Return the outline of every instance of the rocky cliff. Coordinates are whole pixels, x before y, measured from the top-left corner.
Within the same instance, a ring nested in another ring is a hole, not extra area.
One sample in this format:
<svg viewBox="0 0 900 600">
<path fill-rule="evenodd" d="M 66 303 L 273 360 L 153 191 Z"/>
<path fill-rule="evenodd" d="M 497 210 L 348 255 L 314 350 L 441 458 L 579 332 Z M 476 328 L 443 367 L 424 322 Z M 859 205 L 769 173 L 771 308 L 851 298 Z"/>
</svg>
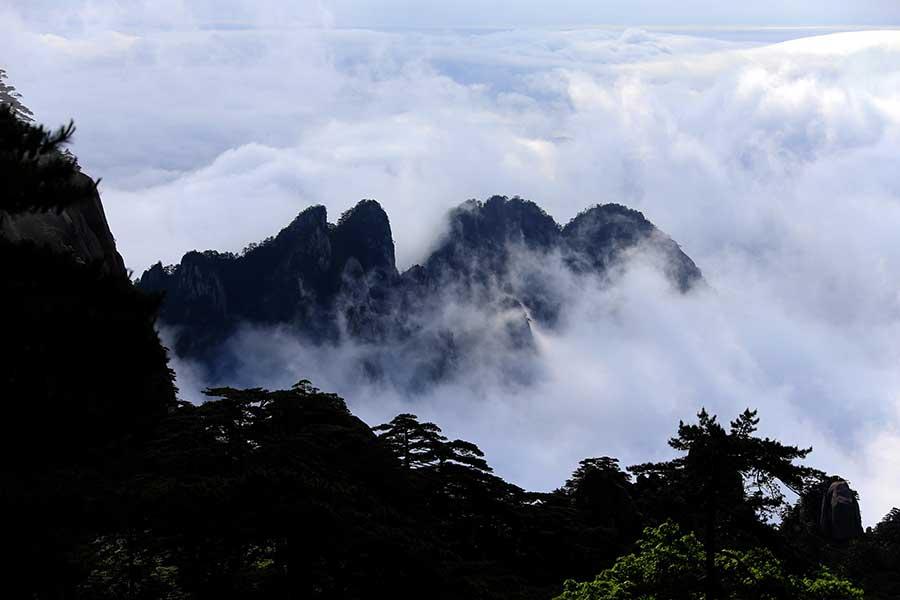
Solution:
<svg viewBox="0 0 900 600">
<path fill-rule="evenodd" d="M 822 533 L 830 540 L 841 542 L 857 538 L 863 535 L 860 510 L 856 494 L 849 486 L 848 482 L 842 479 L 834 478 L 823 493 L 819 523 Z"/>
<path fill-rule="evenodd" d="M 109 228 L 94 181 L 80 171 L 74 158 L 63 149 L 73 128 L 69 125 L 52 134 L 0 103 L 0 246 L 0 313 L 4 314 L 3 341 L 8 350 L 0 368 L 4 417 L 11 425 L 0 441 L 0 452 L 13 460 L 12 467 L 27 473 L 54 465 L 75 464 L 109 451 L 111 446 L 148 433 L 175 403 L 175 391 L 165 352 L 153 324 L 160 299 L 143 294 L 132 285 Z"/>
<path fill-rule="evenodd" d="M 79 186 L 93 191 L 85 198 L 72 203 L 59 211 L 35 211 L 21 212 L 13 215 L 0 211 L 0 239 L 14 243 L 29 242 L 72 257 L 80 264 L 99 264 L 104 274 L 126 277 L 126 271 L 124 263 L 116 248 L 115 241 L 108 225 L 100 198 L 89 177 L 82 173 L 78 173 Z"/>
<path fill-rule="evenodd" d="M 126 269 L 109 228 L 95 181 L 81 171 L 74 156 L 64 149 L 74 128 L 73 123 L 59 131 L 69 131 L 66 135 L 52 133 L 33 123 L 33 114 L 22 102 L 20 94 L 6 80 L 6 71 L 0 67 L 0 122 L 3 132 L 0 151 L 3 174 L 4 198 L 0 205 L 0 241 L 15 244 L 28 243 L 73 258 L 78 264 L 98 266 L 102 274 L 126 278 Z"/>
<path fill-rule="evenodd" d="M 448 213 L 447 231 L 424 262 L 401 273 L 396 268 L 389 218 L 377 202 L 365 199 L 330 225 L 324 207 L 309 207 L 276 236 L 237 255 L 211 251 L 187 253 L 177 266 L 154 265 L 140 278 L 139 287 L 166 295 L 160 319 L 176 329 L 175 351 L 181 355 L 197 359 L 214 370 L 223 367 L 221 346 L 242 324 L 284 326 L 313 343 L 352 342 L 372 350 L 363 354 L 362 367 L 372 378 L 384 377 L 400 362 L 407 373 L 404 385 L 426 385 L 465 365 L 475 350 L 492 349 L 491 356 L 514 356 L 534 352 L 533 323 L 553 328 L 564 313 L 565 297 L 550 274 L 561 269 L 572 276 L 591 275 L 607 278 L 629 253 L 641 248 L 653 254 L 676 290 L 686 292 L 703 279 L 698 268 L 678 245 L 638 212 L 612 203 L 587 209 L 563 228 L 534 202 L 497 196 L 482 202 L 471 199 Z"/>
</svg>

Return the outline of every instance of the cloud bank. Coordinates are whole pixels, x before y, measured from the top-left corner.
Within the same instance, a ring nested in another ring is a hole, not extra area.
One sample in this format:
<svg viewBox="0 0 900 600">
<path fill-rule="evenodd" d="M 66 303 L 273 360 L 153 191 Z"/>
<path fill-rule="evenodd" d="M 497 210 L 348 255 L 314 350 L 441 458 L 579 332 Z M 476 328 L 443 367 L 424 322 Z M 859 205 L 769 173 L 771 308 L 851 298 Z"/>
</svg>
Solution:
<svg viewBox="0 0 900 600">
<path fill-rule="evenodd" d="M 680 297 L 638 255 L 614 285 L 562 281 L 574 307 L 568 326 L 539 333 L 539 363 L 533 385 L 510 386 L 486 367 L 416 398 L 346 376 L 352 347 L 317 349 L 279 332 L 246 332 L 233 343 L 253 359 L 234 381 L 275 387 L 303 377 L 346 395 L 353 409 L 372 424 L 409 409 L 482 446 L 500 474 L 528 488 L 554 488 L 586 455 L 618 455 L 627 463 L 669 455 L 664 443 L 678 422 L 705 406 L 728 419 L 747 406 L 760 408 L 763 433 L 813 448 L 812 464 L 846 475 L 861 492 L 865 521 L 872 523 L 900 501 L 900 249 L 895 240 L 900 227 L 900 32 L 849 32 L 764 45 L 749 35 L 689 35 L 637 29 L 458 31 L 381 31 L 326 28 L 345 18 L 339 5 L 312 4 L 285 16 L 275 2 L 249 25 L 241 12 L 230 26 L 205 27 L 206 16 L 174 2 L 165 20 L 135 28 L 141 13 L 80 12 L 50 24 L 22 8 L 4 13 L 0 49 L 11 79 L 40 120 L 51 124 L 74 117 L 80 128 L 74 149 L 89 173 L 100 177 L 109 218 L 127 263 L 138 271 L 159 259 L 172 263 L 192 247 L 234 250 L 272 234 L 310 203 L 327 205 L 332 218 L 364 196 L 378 198 L 391 218 L 401 266 L 422 259 L 439 233 L 444 212 L 467 198 L 517 194 L 536 201 L 562 223 L 592 203 L 618 201 L 639 209 L 678 242 L 703 270 L 711 289 Z M 185 395 L 207 382 L 192 381 L 190 365 L 176 365 Z M 277 18 L 301 28 L 274 28 Z"/>
</svg>

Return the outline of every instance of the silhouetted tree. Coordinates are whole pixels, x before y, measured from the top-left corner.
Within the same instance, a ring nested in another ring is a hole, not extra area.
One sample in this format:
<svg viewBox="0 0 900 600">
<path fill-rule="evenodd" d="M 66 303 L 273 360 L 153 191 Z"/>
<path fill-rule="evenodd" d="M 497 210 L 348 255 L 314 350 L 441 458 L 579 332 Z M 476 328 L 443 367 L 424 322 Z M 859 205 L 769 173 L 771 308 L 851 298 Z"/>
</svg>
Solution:
<svg viewBox="0 0 900 600">
<path fill-rule="evenodd" d="M 669 461 L 634 466 L 629 469 L 640 477 L 661 480 L 665 489 L 674 490 L 684 499 L 683 508 L 697 516 L 705 549 L 706 595 L 708 600 L 719 597 L 720 589 L 714 558 L 719 548 L 719 529 L 724 528 L 732 532 L 756 524 L 784 505 L 785 499 L 780 484 L 799 494 L 822 473 L 812 468 L 796 465 L 794 461 L 805 458 L 811 450 L 785 445 L 778 441 L 754 436 L 759 421 L 756 411 L 746 410 L 726 429 L 704 410 L 699 413 L 697 424 L 679 423 L 678 435 L 669 441 L 670 446 L 685 455 Z"/>
<path fill-rule="evenodd" d="M 25 106 L 21 100 L 21 94 L 19 94 L 14 86 L 8 83 L 5 69 L 0 68 L 0 105 L 5 104 L 9 106 L 12 110 L 14 115 L 25 121 L 33 121 L 33 112 Z"/>
<path fill-rule="evenodd" d="M 625 488 L 631 484 L 631 476 L 620 469 L 618 459 L 607 457 L 581 459 L 576 470 L 560 490 L 566 494 L 576 499 L 577 504 L 588 506 L 602 501 L 599 497 L 611 486 Z"/>
<path fill-rule="evenodd" d="M 40 211 L 59 210 L 88 197 L 96 188 L 97 183 L 81 175 L 73 156 L 64 152 L 64 147 L 70 142 L 75 129 L 73 122 L 52 131 L 26 121 L 17 116 L 16 110 L 10 104 L 0 104 L 0 211 L 14 214 L 30 210 Z"/>
<path fill-rule="evenodd" d="M 639 532 L 639 520 L 632 494 L 631 475 L 620 469 L 618 460 L 610 457 L 595 457 L 582 460 L 576 470 L 559 491 L 571 499 L 575 507 L 585 512 L 587 521 L 594 527 L 602 527 L 602 535 L 616 545 L 624 544 Z"/>
<path fill-rule="evenodd" d="M 454 464 L 458 465 L 486 473 L 492 472 L 492 468 L 488 464 L 484 458 L 484 454 L 475 444 L 463 440 L 457 439 L 452 441 L 439 443 L 436 448 L 435 456 L 438 466 L 442 467 L 448 464 Z"/>
<path fill-rule="evenodd" d="M 372 428 L 379 436 L 393 451 L 406 469 L 419 468 L 434 464 L 441 459 L 443 446 L 446 440 L 438 426 L 431 422 L 420 423 L 416 415 L 404 413 L 393 418 L 389 423 L 376 426 Z"/>
</svg>

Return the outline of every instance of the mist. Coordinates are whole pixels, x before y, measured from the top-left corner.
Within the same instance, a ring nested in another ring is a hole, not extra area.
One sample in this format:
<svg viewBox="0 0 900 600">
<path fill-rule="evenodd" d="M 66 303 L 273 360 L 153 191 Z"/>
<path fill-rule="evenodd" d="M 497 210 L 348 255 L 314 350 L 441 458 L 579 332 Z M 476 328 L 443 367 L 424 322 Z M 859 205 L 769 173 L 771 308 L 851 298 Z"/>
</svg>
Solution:
<svg viewBox="0 0 900 600">
<path fill-rule="evenodd" d="M 900 498 L 900 249 L 895 240 L 900 227 L 900 69 L 900 33 L 891 30 L 833 33 L 834 28 L 779 35 L 764 30 L 718 33 L 613 27 L 561 29 L 470 30 L 378 30 L 364 9 L 309 3 L 286 16 L 275 2 L 249 23 L 239 10 L 221 27 L 176 1 L 162 19 L 128 11 L 80 10 L 50 22 L 23 4 L 0 10 L 0 46 L 10 77 L 39 121 L 52 125 L 74 118 L 79 128 L 73 149 L 87 173 L 104 178 L 100 188 L 119 249 L 137 274 L 157 260 L 172 264 L 189 249 L 236 250 L 275 233 L 307 205 L 324 204 L 333 217 L 363 198 L 378 198 L 390 217 L 401 268 L 420 262 L 440 235 L 446 211 L 467 199 L 516 194 L 537 202 L 562 224 L 591 204 L 615 201 L 638 209 L 681 245 L 701 268 L 708 286 L 685 295 L 673 291 L 648 253 L 635 252 L 612 280 L 573 279 L 549 258 L 540 263 L 565 296 L 568 316 L 555 330 L 534 329 L 539 347 L 518 366 L 531 376 L 527 382 L 512 380 L 487 347 L 461 376 L 415 395 L 390 382 L 373 384 L 353 369 L 365 347 L 317 347 L 282 331 L 244 329 L 229 345 L 247 360 L 229 383 L 276 388 L 304 378 L 346 397 L 353 410 L 372 425 L 405 410 L 439 423 L 449 435 L 478 442 L 500 475 L 529 489 L 558 487 L 584 456 L 613 455 L 627 464 L 670 456 L 665 443 L 678 424 L 704 406 L 725 420 L 747 407 L 759 408 L 762 434 L 814 449 L 809 463 L 848 478 L 860 492 L 864 522 L 875 523 Z M 871 2 L 850 15 L 829 4 L 822 21 L 895 24 L 892 3 Z M 182 397 L 197 401 L 207 382 L 197 367 L 175 360 Z M 438 317 L 454 327 L 487 328 L 475 307 L 449 305 Z M 298 28 L 271 26 L 279 17 Z"/>
</svg>

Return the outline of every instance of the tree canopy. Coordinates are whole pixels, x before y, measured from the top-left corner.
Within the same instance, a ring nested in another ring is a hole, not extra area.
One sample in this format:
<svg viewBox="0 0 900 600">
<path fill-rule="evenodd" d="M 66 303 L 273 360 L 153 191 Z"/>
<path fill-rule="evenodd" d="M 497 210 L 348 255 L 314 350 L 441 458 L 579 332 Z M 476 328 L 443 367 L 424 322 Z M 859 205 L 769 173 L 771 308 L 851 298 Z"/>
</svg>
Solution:
<svg viewBox="0 0 900 600">
<path fill-rule="evenodd" d="M 12 214 L 28 211 L 61 210 L 69 205 L 82 200 L 94 192 L 98 183 L 81 175 L 75 158 L 65 151 L 65 146 L 70 142 L 75 130 L 73 121 L 52 131 L 23 119 L 12 105 L 0 103 L 0 183 L 0 210 Z"/>
<path fill-rule="evenodd" d="M 658 526 L 645 529 L 635 551 L 618 559 L 612 567 L 603 571 L 592 581 L 581 583 L 570 580 L 564 583 L 564 592 L 554 600 L 700 600 L 706 598 L 704 546 L 693 533 L 684 533 L 674 522 L 668 521 Z M 864 600 L 863 590 L 825 568 L 808 575 L 791 575 L 772 552 L 765 548 L 753 548 L 745 550 L 720 549 L 713 558 L 720 574 L 720 597 L 724 600 L 782 600 Z"/>
<path fill-rule="evenodd" d="M 779 483 L 799 493 L 824 474 L 815 469 L 795 464 L 797 460 L 805 458 L 811 450 L 783 444 L 779 441 L 754 436 L 759 422 L 756 411 L 746 410 L 735 419 L 727 430 L 706 409 L 699 411 L 697 424 L 679 423 L 677 434 L 668 444 L 683 455 L 668 461 L 637 465 L 630 468 L 638 477 L 638 486 L 663 488 L 681 504 L 683 520 L 696 530 L 701 531 L 705 550 L 705 582 L 707 599 L 719 597 L 719 579 L 715 561 L 722 535 L 739 536 L 761 531 L 764 521 L 785 505 L 786 500 Z"/>
</svg>

